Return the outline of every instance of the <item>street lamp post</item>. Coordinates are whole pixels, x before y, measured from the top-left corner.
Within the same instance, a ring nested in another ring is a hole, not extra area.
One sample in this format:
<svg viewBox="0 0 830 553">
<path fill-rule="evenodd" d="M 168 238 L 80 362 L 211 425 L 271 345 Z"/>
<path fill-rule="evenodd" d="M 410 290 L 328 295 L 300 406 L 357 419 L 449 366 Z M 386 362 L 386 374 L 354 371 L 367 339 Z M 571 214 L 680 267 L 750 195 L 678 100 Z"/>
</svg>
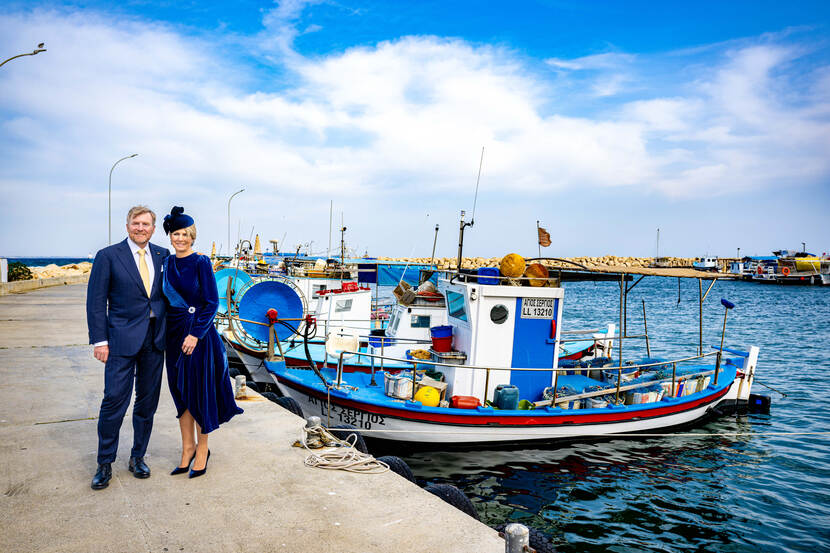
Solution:
<svg viewBox="0 0 830 553">
<path fill-rule="evenodd" d="M 228 238 L 229 256 L 232 257 L 233 255 L 231 252 L 231 231 L 230 220 L 231 222 L 230 215 L 230 208 L 231 200 L 237 195 L 245 191 L 245 188 L 243 188 L 231 195 L 228 201 Z"/>
<path fill-rule="evenodd" d="M 0 68 L 9 61 L 20 57 L 27 56 L 32 56 L 37 54 L 41 52 L 45 52 L 47 50 L 44 48 L 45 44 L 43 43 L 39 43 L 36 49 L 29 53 L 25 53 L 17 55 L 7 59 L 0 64 Z"/>
<path fill-rule="evenodd" d="M 133 155 L 126 156 L 120 159 L 114 163 L 109 173 L 108 196 L 108 244 L 111 245 L 112 244 L 111 233 L 111 181 L 112 173 L 114 169 L 120 162 L 130 158 L 136 157 L 139 154 L 131 154 Z"/>
</svg>

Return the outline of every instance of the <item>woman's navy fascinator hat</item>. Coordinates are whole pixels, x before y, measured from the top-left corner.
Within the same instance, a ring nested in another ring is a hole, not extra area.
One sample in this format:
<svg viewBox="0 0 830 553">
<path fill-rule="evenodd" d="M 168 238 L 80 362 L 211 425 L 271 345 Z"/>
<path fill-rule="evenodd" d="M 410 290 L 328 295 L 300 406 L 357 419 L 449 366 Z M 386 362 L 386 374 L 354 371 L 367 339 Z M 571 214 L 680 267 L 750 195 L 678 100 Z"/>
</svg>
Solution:
<svg viewBox="0 0 830 553">
<path fill-rule="evenodd" d="M 184 207 L 174 206 L 172 209 L 170 214 L 164 217 L 163 228 L 166 234 L 169 234 L 178 230 L 189 227 L 194 224 L 193 218 L 184 213 Z"/>
</svg>

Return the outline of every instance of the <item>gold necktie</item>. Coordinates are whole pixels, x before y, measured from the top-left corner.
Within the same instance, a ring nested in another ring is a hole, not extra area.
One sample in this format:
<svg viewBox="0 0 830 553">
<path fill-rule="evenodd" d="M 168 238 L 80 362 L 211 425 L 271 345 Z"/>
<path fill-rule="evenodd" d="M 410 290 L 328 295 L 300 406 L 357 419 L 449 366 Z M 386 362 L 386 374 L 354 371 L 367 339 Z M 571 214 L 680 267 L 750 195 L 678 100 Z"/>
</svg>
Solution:
<svg viewBox="0 0 830 553">
<path fill-rule="evenodd" d="M 139 270 L 140 276 L 145 288 L 148 298 L 151 294 L 151 290 L 149 276 L 149 271 L 148 266 L 145 259 L 145 249 L 139 249 L 138 254 L 140 255 L 139 264 Z"/>
</svg>

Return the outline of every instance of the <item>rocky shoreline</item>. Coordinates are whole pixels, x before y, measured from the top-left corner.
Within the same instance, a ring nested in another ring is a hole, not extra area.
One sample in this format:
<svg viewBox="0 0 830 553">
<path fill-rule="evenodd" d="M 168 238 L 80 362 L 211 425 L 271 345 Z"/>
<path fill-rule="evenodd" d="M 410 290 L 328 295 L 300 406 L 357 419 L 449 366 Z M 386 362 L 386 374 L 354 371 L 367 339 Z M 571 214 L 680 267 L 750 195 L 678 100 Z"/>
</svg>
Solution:
<svg viewBox="0 0 830 553">
<path fill-rule="evenodd" d="M 42 267 L 28 267 L 33 277 L 26 280 L 19 280 L 0 283 L 0 296 L 30 292 L 42 288 L 65 285 L 87 283 L 93 263 L 87 262 L 60 266 L 53 264 Z"/>
<path fill-rule="evenodd" d="M 59 278 L 74 276 L 81 276 L 87 274 L 91 271 L 92 266 L 92 262 L 83 262 L 79 263 L 60 266 L 54 264 L 50 264 L 46 266 L 36 267 L 28 267 L 33 276 L 32 280 L 36 279 Z"/>
</svg>

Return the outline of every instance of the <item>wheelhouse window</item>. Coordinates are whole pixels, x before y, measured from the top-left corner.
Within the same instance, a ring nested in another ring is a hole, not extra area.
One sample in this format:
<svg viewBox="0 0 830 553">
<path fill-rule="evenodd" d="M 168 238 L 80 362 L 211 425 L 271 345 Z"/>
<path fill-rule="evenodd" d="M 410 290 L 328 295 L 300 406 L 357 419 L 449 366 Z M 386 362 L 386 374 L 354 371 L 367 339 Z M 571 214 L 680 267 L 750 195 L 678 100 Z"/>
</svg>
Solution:
<svg viewBox="0 0 830 553">
<path fill-rule="evenodd" d="M 431 326 L 430 322 L 432 318 L 428 315 L 412 315 L 410 324 L 412 328 L 428 328 Z"/>
<path fill-rule="evenodd" d="M 448 315 L 459 320 L 466 322 L 468 321 L 465 298 L 463 294 L 450 290 L 446 291 Z"/>
<path fill-rule="evenodd" d="M 351 310 L 352 306 L 353 298 L 342 300 L 337 300 L 335 307 L 335 313 L 339 313 L 346 312 Z"/>
</svg>

